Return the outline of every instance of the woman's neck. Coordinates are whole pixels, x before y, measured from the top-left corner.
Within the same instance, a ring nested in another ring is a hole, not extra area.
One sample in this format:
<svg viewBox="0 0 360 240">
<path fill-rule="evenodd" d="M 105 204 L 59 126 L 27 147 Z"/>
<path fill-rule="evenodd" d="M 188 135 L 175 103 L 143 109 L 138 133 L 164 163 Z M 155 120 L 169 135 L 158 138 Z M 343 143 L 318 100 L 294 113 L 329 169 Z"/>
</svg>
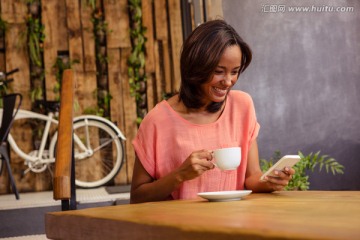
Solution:
<svg viewBox="0 0 360 240">
<path fill-rule="evenodd" d="M 186 107 L 182 101 L 179 101 L 178 95 L 176 95 L 167 100 L 169 104 L 173 109 L 175 111 L 182 117 L 188 121 L 195 124 L 207 124 L 212 123 L 218 120 L 218 119 L 221 115 L 225 106 L 225 104 L 223 104 L 219 111 L 213 113 L 209 112 L 206 110 L 206 106 L 204 106 L 198 109 L 188 108 Z"/>
</svg>

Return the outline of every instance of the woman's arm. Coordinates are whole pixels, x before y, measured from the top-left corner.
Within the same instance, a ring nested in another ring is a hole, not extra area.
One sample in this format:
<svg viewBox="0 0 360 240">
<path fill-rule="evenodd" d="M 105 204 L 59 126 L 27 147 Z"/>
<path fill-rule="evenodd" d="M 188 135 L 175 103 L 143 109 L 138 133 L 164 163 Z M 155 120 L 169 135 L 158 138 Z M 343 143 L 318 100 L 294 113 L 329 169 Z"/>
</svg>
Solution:
<svg viewBox="0 0 360 240">
<path fill-rule="evenodd" d="M 245 185 L 246 189 L 254 190 L 252 191 L 257 192 L 269 192 L 281 190 L 287 185 L 292 176 L 295 172 L 295 170 L 291 168 L 289 169 L 285 168 L 284 171 L 275 171 L 275 174 L 279 177 L 267 177 L 266 182 L 259 181 L 263 173 L 260 168 L 259 162 L 258 147 L 257 142 L 255 139 L 250 148 L 248 155 L 248 161 L 246 173 Z"/>
<path fill-rule="evenodd" d="M 137 156 L 136 156 L 133 174 L 131 190 L 130 203 L 136 203 L 152 201 L 160 201 L 168 199 L 171 193 L 180 186 L 181 183 L 187 180 L 193 179 L 201 175 L 206 171 L 214 168 L 213 163 L 209 161 L 212 160 L 212 155 L 210 151 L 205 150 L 201 150 L 192 153 L 179 168 L 175 170 L 167 175 L 157 180 L 153 179 L 148 173 L 143 166 Z"/>
</svg>

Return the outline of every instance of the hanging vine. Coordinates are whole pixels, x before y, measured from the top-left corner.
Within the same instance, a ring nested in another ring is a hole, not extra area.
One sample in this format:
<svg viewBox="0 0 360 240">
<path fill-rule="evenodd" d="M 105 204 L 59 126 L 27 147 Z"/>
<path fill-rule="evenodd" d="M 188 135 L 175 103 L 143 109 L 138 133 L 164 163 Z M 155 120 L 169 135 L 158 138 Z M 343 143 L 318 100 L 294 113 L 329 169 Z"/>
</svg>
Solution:
<svg viewBox="0 0 360 240">
<path fill-rule="evenodd" d="M 128 74 L 131 94 L 135 97 L 137 105 L 137 113 L 138 119 L 137 118 L 138 125 L 146 114 L 147 110 L 146 80 L 145 67 L 145 45 L 146 39 L 144 35 L 146 30 L 146 29 L 142 24 L 142 17 L 141 0 L 129 0 L 130 21 L 131 27 L 130 34 L 132 46 L 132 51 L 130 56 L 128 60 Z"/>
<path fill-rule="evenodd" d="M 27 47 L 29 55 L 30 61 L 30 84 L 31 88 L 30 92 L 30 96 L 32 104 L 32 110 L 36 112 L 45 112 L 41 105 L 37 104 L 36 100 L 45 100 L 44 88 L 45 90 L 45 73 L 43 61 L 43 44 L 45 39 L 44 28 L 41 22 L 41 16 L 40 14 L 41 4 L 40 0 L 25 0 L 28 8 L 28 15 L 26 19 L 26 25 L 27 27 L 24 33 L 27 41 Z M 36 120 L 29 120 L 28 123 L 32 126 L 33 132 L 33 143 L 37 149 L 42 136 L 42 132 L 44 128 L 42 121 Z"/>
<path fill-rule="evenodd" d="M 75 60 L 71 61 L 70 60 L 68 55 L 59 55 L 56 60 L 55 65 L 54 63 L 53 68 L 55 75 L 56 79 L 56 83 L 53 89 L 53 91 L 55 94 L 55 100 L 58 101 L 60 100 L 60 97 L 61 83 L 64 70 L 69 69 L 71 69 L 73 65 L 79 63 L 79 60 Z"/>
<path fill-rule="evenodd" d="M 4 35 L 5 31 L 7 28 L 7 22 L 2 19 L 0 15 L 0 37 L 2 38 Z"/>
<path fill-rule="evenodd" d="M 43 60 L 42 56 L 43 50 L 43 44 L 45 37 L 44 31 L 44 27 L 41 23 L 40 14 L 40 9 L 41 5 L 40 0 L 27 0 L 28 12 L 29 12 L 28 16 L 26 20 L 27 28 L 26 37 L 27 35 L 27 42 L 30 60 L 31 82 L 31 93 L 30 93 L 33 104 L 35 100 L 39 100 L 44 99 L 44 95 L 43 91 L 44 87 L 45 72 L 43 68 Z"/>
<path fill-rule="evenodd" d="M 93 24 L 93 32 L 95 39 L 96 64 L 97 68 L 97 83 L 98 87 L 94 95 L 98 98 L 98 103 L 96 108 L 88 108 L 84 110 L 84 113 L 89 114 L 94 114 L 106 117 L 110 115 L 110 101 L 112 97 L 109 92 L 108 87 L 108 78 L 107 69 L 108 59 L 106 49 L 106 34 L 110 32 L 108 29 L 108 25 L 104 18 L 103 12 L 103 8 L 101 4 L 97 4 L 97 0 L 87 0 L 86 2 L 88 6 L 92 9 L 92 16 L 91 20 Z"/>
</svg>

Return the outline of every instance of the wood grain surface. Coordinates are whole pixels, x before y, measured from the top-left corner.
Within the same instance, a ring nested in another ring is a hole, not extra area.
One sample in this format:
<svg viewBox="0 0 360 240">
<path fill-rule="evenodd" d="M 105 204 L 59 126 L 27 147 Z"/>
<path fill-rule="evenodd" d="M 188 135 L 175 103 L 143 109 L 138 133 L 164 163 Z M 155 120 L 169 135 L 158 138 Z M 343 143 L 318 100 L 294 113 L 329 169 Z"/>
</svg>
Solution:
<svg viewBox="0 0 360 240">
<path fill-rule="evenodd" d="M 141 204 L 123 205 L 64 212 L 50 213 L 46 214 L 46 233 L 48 238 L 61 239 L 82 239 L 85 235 L 87 239 L 201 239 L 239 239 L 243 238 L 250 239 L 360 239 L 360 191 L 290 191 L 288 192 L 277 192 L 269 194 L 252 194 L 239 201 L 219 202 L 211 202 L 201 199 L 186 201 L 177 201 L 155 202 Z"/>
<path fill-rule="evenodd" d="M 75 87 L 74 80 L 73 71 L 69 69 L 66 69 L 63 74 L 61 96 L 59 119 L 58 135 L 56 153 L 55 169 L 54 178 L 54 199 L 57 200 L 70 199 L 71 195 L 71 167 L 72 153 L 73 131 L 73 117 L 74 95 L 74 91 Z"/>
</svg>

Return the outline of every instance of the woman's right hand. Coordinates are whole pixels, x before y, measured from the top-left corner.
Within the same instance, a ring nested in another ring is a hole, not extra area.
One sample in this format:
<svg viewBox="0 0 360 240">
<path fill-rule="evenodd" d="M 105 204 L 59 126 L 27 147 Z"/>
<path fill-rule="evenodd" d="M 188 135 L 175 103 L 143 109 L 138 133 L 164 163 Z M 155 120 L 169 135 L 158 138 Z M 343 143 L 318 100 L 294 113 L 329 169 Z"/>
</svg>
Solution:
<svg viewBox="0 0 360 240">
<path fill-rule="evenodd" d="M 205 172 L 214 168 L 216 166 L 210 161 L 214 158 L 213 157 L 212 151 L 206 150 L 201 150 L 191 153 L 190 155 L 177 170 L 176 174 L 178 178 L 181 182 L 184 181 L 193 179 L 200 176 Z"/>
</svg>

